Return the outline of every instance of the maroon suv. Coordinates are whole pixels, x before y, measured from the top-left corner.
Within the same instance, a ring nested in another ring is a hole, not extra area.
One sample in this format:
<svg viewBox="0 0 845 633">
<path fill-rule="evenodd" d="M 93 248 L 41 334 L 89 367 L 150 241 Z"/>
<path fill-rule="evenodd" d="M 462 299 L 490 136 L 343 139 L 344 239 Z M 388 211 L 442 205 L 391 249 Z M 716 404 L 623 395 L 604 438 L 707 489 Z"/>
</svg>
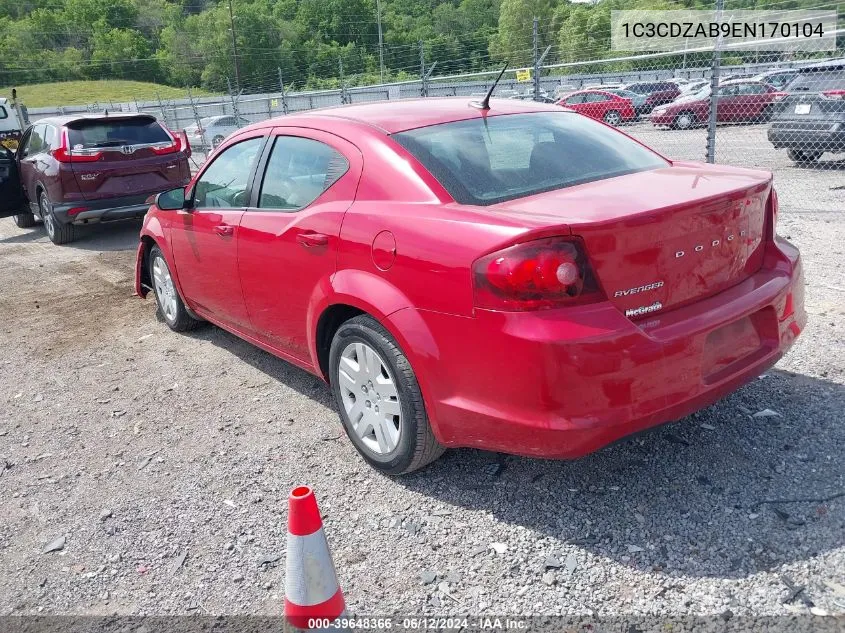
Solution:
<svg viewBox="0 0 845 633">
<path fill-rule="evenodd" d="M 73 240 L 76 225 L 144 216 L 149 206 L 147 200 L 151 195 L 188 184 L 191 176 L 188 161 L 190 149 L 185 138 L 171 133 L 150 114 L 127 114 L 81 115 L 49 118 L 37 121 L 24 132 L 14 161 L 8 154 L 0 158 L 0 217 L 13 216 L 18 227 L 32 227 L 40 218 L 53 244 L 63 244 Z"/>
</svg>

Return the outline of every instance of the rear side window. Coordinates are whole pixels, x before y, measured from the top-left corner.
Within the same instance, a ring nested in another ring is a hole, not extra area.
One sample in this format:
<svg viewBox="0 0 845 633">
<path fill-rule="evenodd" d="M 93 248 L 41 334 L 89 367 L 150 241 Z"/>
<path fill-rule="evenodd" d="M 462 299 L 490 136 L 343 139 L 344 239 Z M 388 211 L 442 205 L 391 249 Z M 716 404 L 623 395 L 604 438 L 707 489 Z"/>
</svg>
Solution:
<svg viewBox="0 0 845 633">
<path fill-rule="evenodd" d="M 341 177 L 348 169 L 349 163 L 339 152 L 319 141 L 299 137 L 281 136 L 276 139 L 267 166 L 261 190 L 258 207 L 268 209 L 277 209 L 294 211 L 308 206 Z"/>
<path fill-rule="evenodd" d="M 578 184 L 668 166 L 667 162 L 658 155 L 620 133 L 600 123 L 570 112 L 561 111 L 487 117 L 486 121 L 480 118 L 431 126 L 396 134 L 392 137 L 418 159 L 447 190 L 457 202 L 465 204 L 488 205 Z"/>
<path fill-rule="evenodd" d="M 5 107 L 4 106 L 0 106 L 0 119 L 4 119 L 8 118 L 8 113 Z"/>
<path fill-rule="evenodd" d="M 832 90 L 840 90 L 845 89 L 845 69 L 834 69 L 830 70 L 823 70 L 804 72 L 800 72 L 788 85 L 789 91 L 814 92 L 820 92 Z"/>
<path fill-rule="evenodd" d="M 71 148 L 83 148 L 162 143 L 168 143 L 172 141 L 167 133 L 156 120 L 145 117 L 140 117 L 136 119 L 118 119 L 110 121 L 99 119 L 78 121 L 68 125 L 69 141 Z"/>
</svg>

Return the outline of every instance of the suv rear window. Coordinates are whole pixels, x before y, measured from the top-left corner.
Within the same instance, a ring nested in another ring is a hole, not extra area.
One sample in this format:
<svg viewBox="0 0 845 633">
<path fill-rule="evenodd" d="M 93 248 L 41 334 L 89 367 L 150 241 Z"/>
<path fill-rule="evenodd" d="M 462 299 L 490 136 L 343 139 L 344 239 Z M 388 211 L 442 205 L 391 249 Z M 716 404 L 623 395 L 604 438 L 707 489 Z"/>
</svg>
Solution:
<svg viewBox="0 0 845 633">
<path fill-rule="evenodd" d="M 821 92 L 831 90 L 838 90 L 845 89 L 845 69 L 824 69 L 801 72 L 787 85 L 787 89 L 791 92 L 795 91 L 808 92 Z"/>
<path fill-rule="evenodd" d="M 526 114 L 492 116 L 429 126 L 396 134 L 392 137 L 418 159 L 460 204 L 488 205 L 574 185 L 667 166 L 664 159 L 626 136 L 598 122 L 571 112 L 538 112 Z"/>
<path fill-rule="evenodd" d="M 70 147 L 74 148 L 103 147 L 171 142 L 171 138 L 156 120 L 146 117 L 109 120 L 98 119 L 77 121 L 68 125 Z"/>
</svg>

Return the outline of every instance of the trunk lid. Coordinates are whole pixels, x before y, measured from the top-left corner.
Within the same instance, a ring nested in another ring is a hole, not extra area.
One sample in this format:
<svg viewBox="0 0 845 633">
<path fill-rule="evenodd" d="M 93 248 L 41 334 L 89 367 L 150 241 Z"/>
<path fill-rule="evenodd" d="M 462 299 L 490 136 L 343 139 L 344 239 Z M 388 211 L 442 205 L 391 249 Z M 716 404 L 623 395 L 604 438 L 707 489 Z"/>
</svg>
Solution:
<svg viewBox="0 0 845 633">
<path fill-rule="evenodd" d="M 671 166 L 553 191 L 497 205 L 502 212 L 529 217 L 534 227 L 542 217 L 550 224 L 567 225 L 572 235 L 582 237 L 595 272 L 609 300 L 632 319 L 676 307 L 713 295 L 740 282 L 758 270 L 762 264 L 766 208 L 771 186 L 771 175 L 765 172 L 683 163 Z"/>
<path fill-rule="evenodd" d="M 81 119 L 67 125 L 68 145 L 74 155 L 71 165 L 78 186 L 85 200 L 94 200 L 154 193 L 177 187 L 183 184 L 187 176 L 185 156 L 179 142 L 152 117 L 148 115 L 114 116 Z M 79 160 L 77 154 L 90 153 L 88 160 Z"/>
<path fill-rule="evenodd" d="M 827 130 L 845 119 L 845 69 L 841 61 L 836 65 L 831 64 L 802 69 L 799 73 L 785 89 L 790 93 L 781 103 L 773 122 L 773 127 L 783 129 L 812 129 Z"/>
</svg>

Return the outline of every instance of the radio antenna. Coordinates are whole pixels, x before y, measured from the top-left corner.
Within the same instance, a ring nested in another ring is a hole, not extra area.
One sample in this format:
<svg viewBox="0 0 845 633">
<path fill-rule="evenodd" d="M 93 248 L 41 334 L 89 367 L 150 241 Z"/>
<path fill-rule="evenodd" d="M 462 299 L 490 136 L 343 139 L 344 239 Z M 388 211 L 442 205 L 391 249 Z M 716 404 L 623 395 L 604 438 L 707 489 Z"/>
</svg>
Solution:
<svg viewBox="0 0 845 633">
<path fill-rule="evenodd" d="M 470 105 L 481 110 L 489 110 L 490 108 L 489 101 L 496 87 L 507 68 L 509 62 L 506 62 L 495 80 L 485 96 L 481 101 L 471 101 Z"/>
</svg>

